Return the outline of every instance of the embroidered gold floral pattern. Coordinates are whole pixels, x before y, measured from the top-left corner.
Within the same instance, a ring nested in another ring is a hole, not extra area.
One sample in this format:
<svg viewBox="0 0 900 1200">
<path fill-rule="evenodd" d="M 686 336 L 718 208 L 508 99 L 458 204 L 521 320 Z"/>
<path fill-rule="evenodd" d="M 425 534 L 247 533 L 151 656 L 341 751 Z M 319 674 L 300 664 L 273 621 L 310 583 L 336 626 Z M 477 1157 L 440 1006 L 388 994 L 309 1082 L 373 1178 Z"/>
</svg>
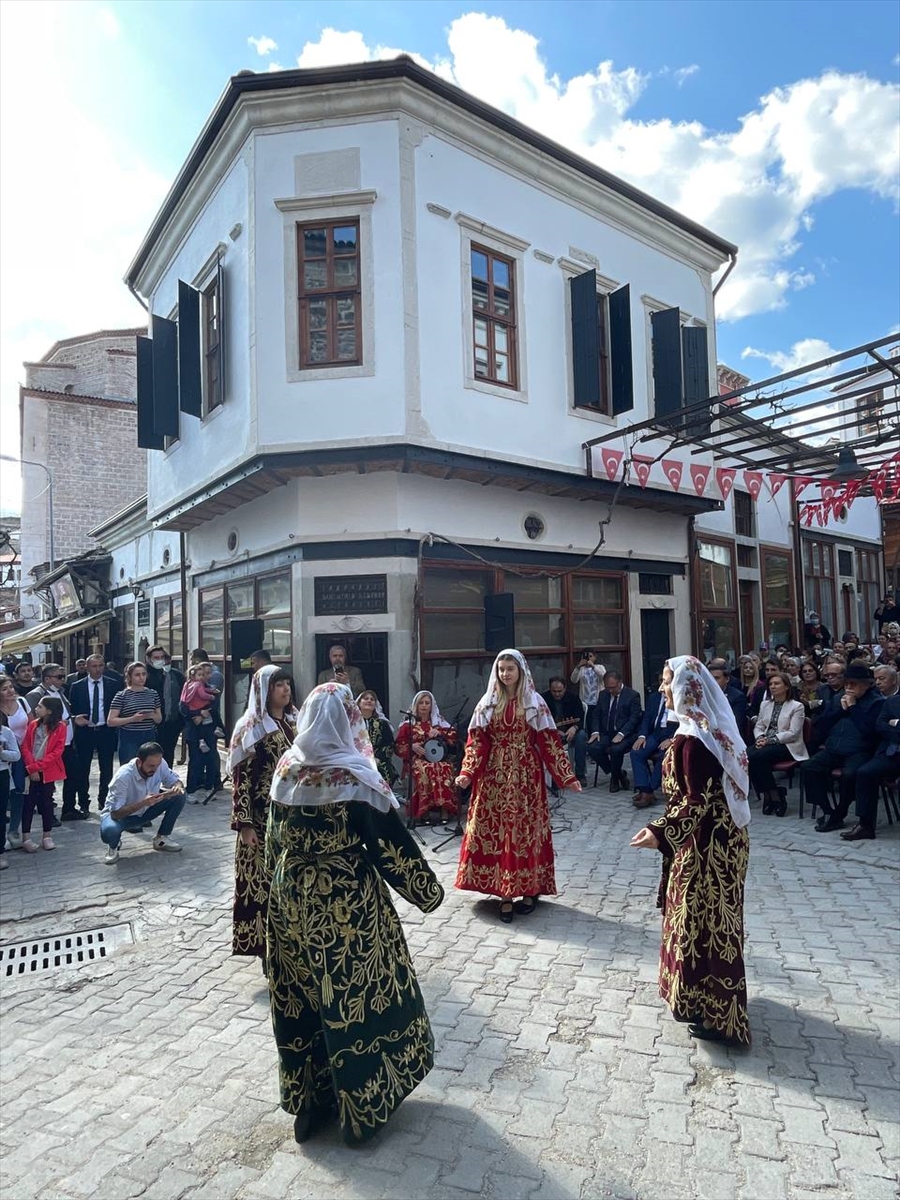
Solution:
<svg viewBox="0 0 900 1200">
<path fill-rule="evenodd" d="M 662 786 L 666 799 L 666 814 L 649 824 L 659 841 L 664 860 L 660 899 L 663 915 L 659 981 L 660 993 L 679 1019 L 702 1018 L 727 1037 L 746 1043 L 750 1041 L 743 956 L 743 892 L 749 856 L 749 833 L 734 824 L 723 792 L 718 764 L 697 738 L 678 736 L 664 758 Z"/>
<path fill-rule="evenodd" d="M 372 1135 L 433 1065 L 433 1039 L 402 929 L 383 880 L 423 911 L 430 912 L 442 902 L 443 890 L 394 811 L 382 815 L 365 803 L 340 803 L 309 808 L 271 803 L 266 850 L 272 874 L 268 929 L 268 963 L 273 1022 L 279 1055 L 282 1106 L 290 1113 L 337 1102 L 341 1123 L 357 1140 Z"/>
</svg>

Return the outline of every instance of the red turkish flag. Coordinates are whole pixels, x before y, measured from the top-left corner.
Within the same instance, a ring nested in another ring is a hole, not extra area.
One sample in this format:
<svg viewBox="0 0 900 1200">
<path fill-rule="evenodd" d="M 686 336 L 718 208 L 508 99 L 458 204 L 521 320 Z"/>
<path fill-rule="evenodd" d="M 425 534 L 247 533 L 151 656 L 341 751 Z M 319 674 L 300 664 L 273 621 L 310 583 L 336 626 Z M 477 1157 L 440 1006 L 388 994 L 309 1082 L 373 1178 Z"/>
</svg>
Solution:
<svg viewBox="0 0 900 1200">
<path fill-rule="evenodd" d="M 758 500 L 762 485 L 763 477 L 763 473 L 759 471 L 745 470 L 743 473 L 743 479 L 749 493 L 754 501 Z"/>
<path fill-rule="evenodd" d="M 604 446 L 601 450 L 601 456 L 604 468 L 610 481 L 614 481 L 624 456 L 624 451 L 614 449 Z"/>
<path fill-rule="evenodd" d="M 699 464 L 691 464 L 690 469 L 691 479 L 697 495 L 703 497 L 712 467 Z"/>
<path fill-rule="evenodd" d="M 646 488 L 652 467 L 655 459 L 649 456 L 634 454 L 632 460 L 633 466 L 641 488 Z"/>
<path fill-rule="evenodd" d="M 823 482 L 821 485 L 821 493 L 822 501 L 827 505 L 829 505 L 833 499 L 837 491 L 837 485 L 832 482 Z"/>
<path fill-rule="evenodd" d="M 770 472 L 768 477 L 771 491 L 773 497 L 775 496 L 787 480 L 787 474 L 773 473 Z"/>
<path fill-rule="evenodd" d="M 874 475 L 872 479 L 872 485 L 874 494 L 879 502 L 883 502 L 888 483 L 888 464 L 884 464 Z"/>
<path fill-rule="evenodd" d="M 732 490 L 736 473 L 736 469 L 728 468 L 716 468 L 715 475 L 717 485 L 724 500 L 727 500 Z"/>
<path fill-rule="evenodd" d="M 666 476 L 675 491 L 679 491 L 683 470 L 683 464 L 680 460 L 666 459 L 662 459 L 661 463 Z"/>
<path fill-rule="evenodd" d="M 809 484 L 814 483 L 813 477 L 799 476 L 795 478 L 795 496 L 799 497 Z"/>
</svg>

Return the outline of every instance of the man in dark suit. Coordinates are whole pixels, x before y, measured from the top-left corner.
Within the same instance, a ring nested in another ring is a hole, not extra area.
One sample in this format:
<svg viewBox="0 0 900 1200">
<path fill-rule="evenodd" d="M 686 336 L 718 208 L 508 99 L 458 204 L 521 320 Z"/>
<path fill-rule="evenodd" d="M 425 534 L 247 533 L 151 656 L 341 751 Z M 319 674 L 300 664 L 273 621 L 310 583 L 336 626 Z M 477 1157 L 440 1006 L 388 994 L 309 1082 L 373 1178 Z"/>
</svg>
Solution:
<svg viewBox="0 0 900 1200">
<path fill-rule="evenodd" d="M 657 801 L 656 792 L 661 784 L 662 763 L 665 751 L 671 743 L 679 724 L 677 718 L 666 710 L 664 697 L 657 691 L 649 696 L 641 723 L 639 734 L 631 750 L 631 761 L 634 777 L 635 795 L 632 802 L 637 809 L 649 807 Z"/>
<path fill-rule="evenodd" d="M 548 690 L 542 695 L 549 708 L 557 727 L 557 731 L 565 748 L 572 747 L 575 764 L 575 771 L 579 781 L 583 786 L 586 782 L 586 735 L 583 728 L 584 708 L 578 696 L 568 691 L 565 680 L 558 676 L 550 678 Z"/>
<path fill-rule="evenodd" d="M 98 759 L 100 776 L 98 802 L 98 810 L 103 811 L 110 781 L 113 774 L 113 762 L 117 741 L 117 731 L 107 724 L 112 700 L 118 690 L 116 681 L 104 673 L 105 665 L 101 655 L 93 654 L 86 661 L 87 677 L 74 683 L 71 689 L 70 702 L 73 725 L 74 743 L 78 753 L 80 772 L 77 791 L 79 808 L 86 816 L 90 807 L 89 784 L 91 766 L 95 753 Z"/>
<path fill-rule="evenodd" d="M 639 730 L 642 712 L 640 698 L 637 691 L 624 685 L 619 672 L 609 669 L 604 676 L 604 688 L 592 715 L 587 748 L 588 753 L 604 772 L 611 775 L 609 792 L 614 793 L 628 786 L 628 777 L 622 768 L 624 757 L 631 749 Z"/>
<path fill-rule="evenodd" d="M 80 658 L 75 661 L 75 671 L 66 676 L 63 689 L 67 697 L 70 697 L 72 686 L 77 682 L 86 678 L 87 676 L 86 659 Z"/>
<path fill-rule="evenodd" d="M 895 694 L 882 701 L 876 725 L 876 731 L 880 738 L 875 756 L 858 768 L 856 776 L 856 826 L 840 835 L 842 839 L 849 841 L 876 839 L 878 797 L 881 784 L 897 780 L 900 775 L 900 694 Z"/>
<path fill-rule="evenodd" d="M 147 687 L 156 691 L 160 698 L 162 721 L 157 727 L 157 740 L 162 747 L 164 760 L 170 767 L 174 767 L 174 757 L 177 740 L 184 728 L 184 721 L 179 708 L 181 692 L 185 682 L 185 675 L 171 665 L 171 657 L 164 647 L 158 645 L 149 648 L 146 653 L 147 677 Z"/>
<path fill-rule="evenodd" d="M 748 698 L 742 687 L 735 686 L 731 679 L 726 659 L 713 659 L 709 664 L 709 670 L 725 695 L 735 717 L 738 729 L 743 739 L 747 736 L 747 730 L 746 723 L 748 711 Z"/>
</svg>

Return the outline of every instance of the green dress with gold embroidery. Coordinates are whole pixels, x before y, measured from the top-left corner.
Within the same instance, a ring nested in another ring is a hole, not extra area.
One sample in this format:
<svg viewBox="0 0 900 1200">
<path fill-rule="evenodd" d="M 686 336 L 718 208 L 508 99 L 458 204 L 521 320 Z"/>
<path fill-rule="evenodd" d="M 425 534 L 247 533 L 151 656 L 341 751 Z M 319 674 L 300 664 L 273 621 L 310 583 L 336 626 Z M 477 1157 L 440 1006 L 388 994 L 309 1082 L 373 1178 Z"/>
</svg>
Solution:
<svg viewBox="0 0 900 1200">
<path fill-rule="evenodd" d="M 423 912 L 431 912 L 442 903 L 444 892 L 395 810 L 382 815 L 366 802 L 349 800 L 312 808 L 270 803 L 266 852 L 272 878 L 268 915 L 268 974 L 274 1030 L 278 1049 L 282 1108 L 294 1115 L 314 1108 L 335 1108 L 346 1140 L 357 1142 L 372 1137 L 433 1066 L 433 1036 L 401 926 L 384 881 Z M 357 783 L 343 770 L 306 769 L 304 784 L 330 787 Z"/>
</svg>

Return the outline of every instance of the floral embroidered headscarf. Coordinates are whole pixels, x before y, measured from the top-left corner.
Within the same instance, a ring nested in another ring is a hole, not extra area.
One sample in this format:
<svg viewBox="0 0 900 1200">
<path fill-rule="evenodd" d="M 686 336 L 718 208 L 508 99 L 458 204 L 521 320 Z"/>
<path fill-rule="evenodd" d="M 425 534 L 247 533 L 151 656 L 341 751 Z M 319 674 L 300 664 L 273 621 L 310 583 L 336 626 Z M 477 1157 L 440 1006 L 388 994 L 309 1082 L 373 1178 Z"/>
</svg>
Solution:
<svg viewBox="0 0 900 1200">
<path fill-rule="evenodd" d="M 277 764 L 270 792 L 272 801 L 287 805 L 320 806 L 344 800 L 360 800 L 383 812 L 399 807 L 399 803 L 379 772 L 365 723 L 348 686 L 330 681 L 316 687 L 308 696 L 300 711 L 294 743 Z M 349 773 L 356 781 L 348 784 L 345 773 Z"/>
<path fill-rule="evenodd" d="M 475 707 L 469 728 L 487 728 L 490 724 L 495 710 L 503 695 L 504 690 L 499 680 L 498 667 L 501 659 L 512 658 L 518 665 L 523 681 L 521 696 L 527 722 L 533 730 L 556 730 L 556 724 L 544 699 L 536 689 L 530 669 L 524 656 L 517 649 L 507 649 L 500 652 L 494 662 L 486 691 Z"/>
<path fill-rule="evenodd" d="M 242 762 L 254 755 L 256 744 L 269 734 L 275 732 L 278 727 L 277 723 L 269 713 L 267 706 L 272 677 L 282 668 L 274 664 L 268 664 L 256 671 L 251 681 L 246 711 L 235 725 L 229 745 L 228 769 L 232 770 Z M 292 725 L 296 724 L 299 713 L 292 703 L 284 712 L 284 718 Z"/>
<path fill-rule="evenodd" d="M 739 829 L 749 824 L 751 816 L 748 800 L 749 783 L 747 751 L 728 700 L 706 666 L 693 656 L 680 656 L 668 660 L 666 664 L 673 673 L 672 687 L 674 711 L 680 723 L 677 733 L 698 738 L 722 766 L 724 792 L 732 818 Z"/>
</svg>

